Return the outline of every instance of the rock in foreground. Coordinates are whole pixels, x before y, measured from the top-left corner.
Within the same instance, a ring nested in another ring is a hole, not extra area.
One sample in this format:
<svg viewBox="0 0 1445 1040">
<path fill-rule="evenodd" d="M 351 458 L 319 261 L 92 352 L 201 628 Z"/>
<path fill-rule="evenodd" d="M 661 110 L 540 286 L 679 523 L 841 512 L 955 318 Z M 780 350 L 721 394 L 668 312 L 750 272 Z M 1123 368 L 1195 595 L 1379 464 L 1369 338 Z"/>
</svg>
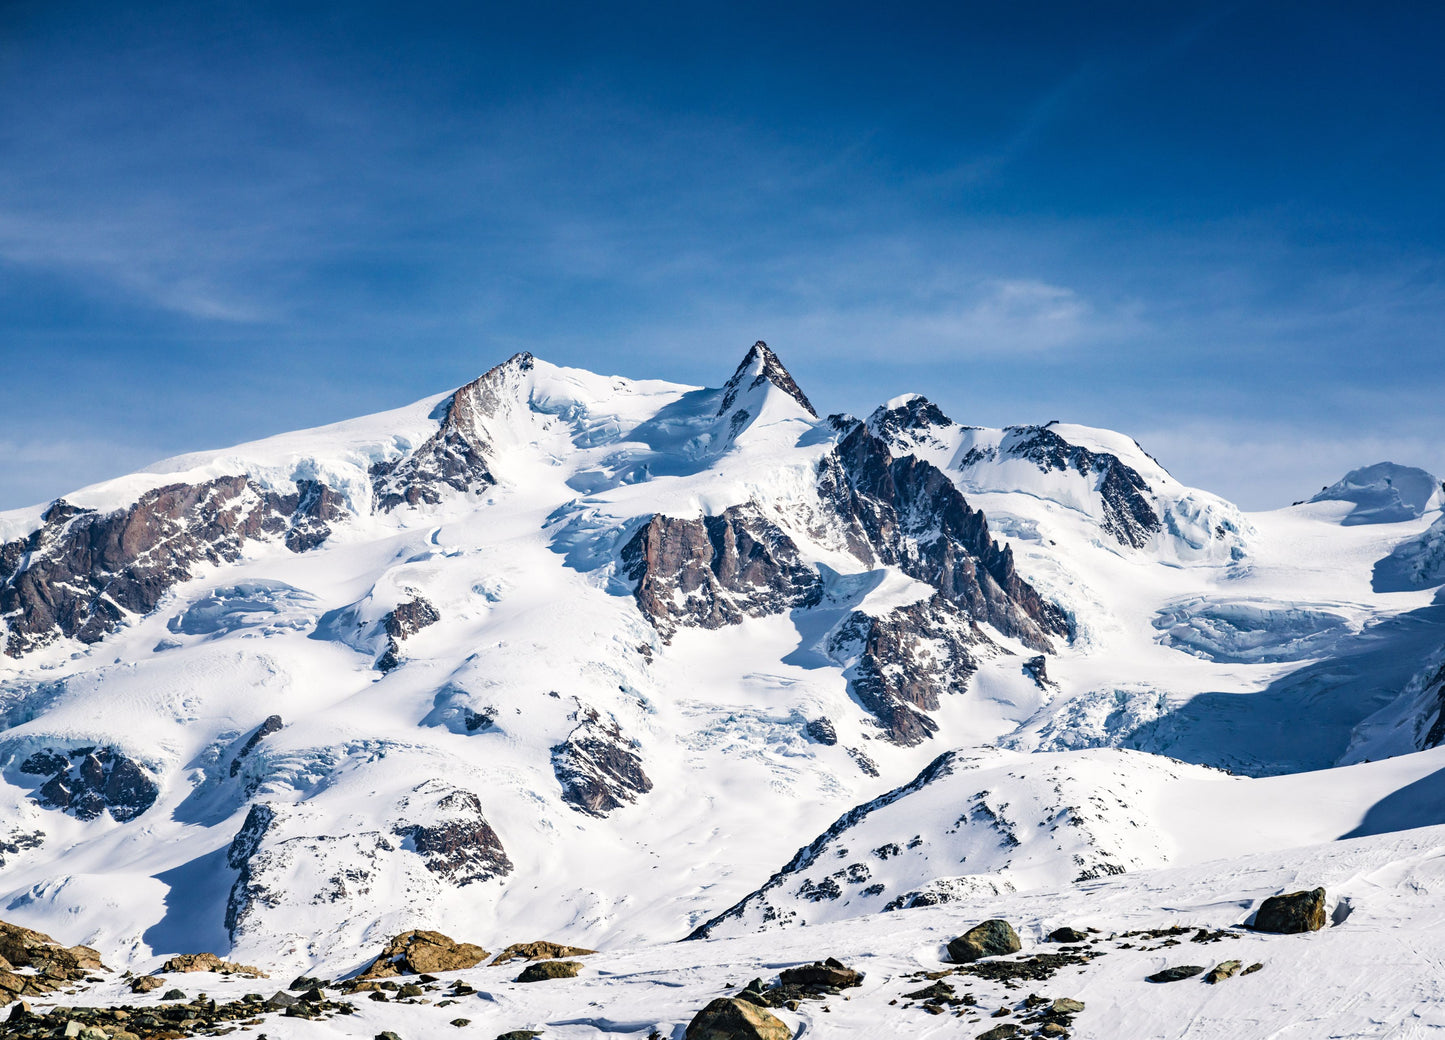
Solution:
<svg viewBox="0 0 1445 1040">
<path fill-rule="evenodd" d="M 997 956 L 1017 952 L 1021 949 L 1021 943 L 1017 934 L 1009 923 L 1000 919 L 992 919 L 979 924 L 963 935 L 952 940 L 947 947 L 950 959 L 956 963 L 968 963 L 986 957 Z"/>
<path fill-rule="evenodd" d="M 719 998 L 711 1002 L 693 1018 L 685 1033 L 685 1040 L 791 1040 L 792 1032 L 783 1022 L 765 1010 L 745 1001 L 729 998 Z"/>
<path fill-rule="evenodd" d="M 1325 903 L 1326 893 L 1323 887 L 1307 891 L 1302 891 L 1269 897 L 1263 903 L 1258 911 L 1254 925 L 1255 930 L 1280 934 L 1291 934 L 1322 929 L 1326 924 Z"/>
<path fill-rule="evenodd" d="M 359 979 L 372 979 L 411 974 L 420 974 L 461 970 L 474 967 L 491 955 L 481 947 L 468 943 L 459 943 L 438 932 L 425 930 L 413 930 L 394 937 L 375 960 L 360 974 Z"/>
</svg>

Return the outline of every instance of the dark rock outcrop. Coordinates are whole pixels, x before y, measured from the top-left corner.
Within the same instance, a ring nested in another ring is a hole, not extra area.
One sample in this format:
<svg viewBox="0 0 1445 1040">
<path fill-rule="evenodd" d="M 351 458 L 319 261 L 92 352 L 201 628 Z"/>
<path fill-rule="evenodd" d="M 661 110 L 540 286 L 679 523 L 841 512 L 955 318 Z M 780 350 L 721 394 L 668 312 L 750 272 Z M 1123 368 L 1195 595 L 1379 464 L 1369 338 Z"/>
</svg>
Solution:
<svg viewBox="0 0 1445 1040">
<path fill-rule="evenodd" d="M 426 930 L 412 930 L 397 936 L 390 940 L 382 951 L 357 977 L 362 980 L 461 970 L 474 967 L 490 956 L 486 950 L 473 944 L 456 942 L 442 933 Z"/>
<path fill-rule="evenodd" d="M 814 742 L 827 746 L 835 746 L 838 741 L 836 730 L 831 721 L 826 717 L 821 717 L 817 719 L 809 720 L 804 727 L 804 733 Z"/>
<path fill-rule="evenodd" d="M 594 709 L 583 709 L 579 722 L 564 742 L 553 747 L 551 754 L 554 772 L 562 789 L 563 800 L 580 811 L 600 817 L 631 802 L 652 789 L 652 783 L 645 773 L 634 743 L 623 736 L 615 720 L 604 721 Z"/>
<path fill-rule="evenodd" d="M 819 602 L 823 589 L 817 571 L 803 563 L 793 540 L 752 506 L 731 506 L 719 515 L 690 519 L 653 515 L 626 544 L 621 552 L 625 575 L 636 583 L 634 595 L 640 610 L 666 639 L 683 626 L 713 629 Z"/>
<path fill-rule="evenodd" d="M 22 765 L 22 771 L 34 774 L 54 768 L 55 772 L 39 789 L 35 800 L 41 807 L 64 811 L 83 820 L 95 819 L 107 811 L 117 822 L 126 822 L 142 814 L 153 805 L 159 794 L 158 786 L 145 769 L 117 749 L 109 747 L 83 747 L 64 752 L 51 749 L 31 755 Z"/>
<path fill-rule="evenodd" d="M 445 492 L 480 494 L 497 482 L 487 462 L 492 450 L 486 423 L 495 419 L 509 403 L 507 396 L 521 377 L 535 366 L 531 353 L 519 353 L 456 391 L 448 402 L 439 429 L 410 454 L 397 461 L 375 464 L 371 470 L 376 510 L 387 513 L 401 506 L 439 505 Z"/>
<path fill-rule="evenodd" d="M 1254 930 L 1282 934 L 1291 934 L 1322 929 L 1326 923 L 1325 901 L 1327 896 L 1324 888 L 1272 896 L 1264 900 L 1256 915 L 1253 926 Z"/>
<path fill-rule="evenodd" d="M 722 399 L 716 414 L 720 417 L 727 414 L 733 407 L 740 393 L 760 386 L 766 382 L 770 382 L 794 400 L 810 415 L 816 418 L 817 414 L 811 403 L 775 354 L 764 341 L 757 341 L 745 356 L 733 375 L 725 385 Z"/>
<path fill-rule="evenodd" d="M 963 935 L 949 942 L 947 948 L 950 959 L 956 963 L 969 963 L 986 957 L 999 956 L 1017 952 L 1022 948 L 1018 935 L 1009 923 L 1001 919 L 991 919 L 976 926 Z"/>
<path fill-rule="evenodd" d="M 194 566 L 236 561 L 247 541 L 278 539 L 298 553 L 321 543 L 330 533 L 329 523 L 345 516 L 338 493 L 315 482 L 299 481 L 297 493 L 284 495 L 262 488 L 244 476 L 226 476 L 197 485 L 175 484 L 145 492 L 132 506 L 108 514 L 80 508 L 58 499 L 43 515 L 41 526 L 24 539 L 0 545 L 0 614 L 7 632 L 4 653 L 15 658 L 64 636 L 93 644 L 115 630 L 128 615 L 147 615 L 173 586 L 190 578 Z"/>
<path fill-rule="evenodd" d="M 1087 933 L 1067 926 L 1056 929 L 1048 935 L 1048 941 L 1065 944 L 1075 944 L 1087 941 L 1089 937 Z"/>
<path fill-rule="evenodd" d="M 229 893 L 224 924 L 233 940 L 246 918 L 258 908 L 275 907 L 279 902 L 279 895 L 260 883 L 253 873 L 252 862 L 269 830 L 277 818 L 276 812 L 269 804 L 257 803 L 251 806 L 241 828 L 227 849 L 227 864 L 240 873 Z"/>
<path fill-rule="evenodd" d="M 271 715 L 253 732 L 231 763 L 229 771 L 229 775 L 233 778 L 239 774 L 244 760 L 264 738 L 277 732 L 284 726 L 280 715 Z"/>
<path fill-rule="evenodd" d="M 863 978 L 862 973 L 848 967 L 830 957 L 828 960 L 782 970 L 779 977 L 780 983 L 784 986 L 795 986 L 810 990 L 851 988 L 861 986 Z"/>
<path fill-rule="evenodd" d="M 709 1003 L 690 1022 L 685 1033 L 685 1040 L 791 1040 L 792 1032 L 783 1022 L 767 1011 L 747 1001 L 733 998 L 718 998 Z"/>
<path fill-rule="evenodd" d="M 384 616 L 382 623 L 388 638 L 386 649 L 376 663 L 377 670 L 388 673 L 401 663 L 401 644 L 416 633 L 440 620 L 441 616 L 434 606 L 424 598 L 419 597 L 399 604 Z"/>
<path fill-rule="evenodd" d="M 484 816 L 480 801 L 474 793 L 457 789 L 443 794 L 436 803 L 435 823 L 399 826 L 393 832 L 409 839 L 414 850 L 421 855 L 428 870 L 445 878 L 458 887 L 510 874 L 513 868 L 499 837 Z"/>
<path fill-rule="evenodd" d="M 961 693 L 978 666 L 969 648 L 988 641 L 966 613 L 939 594 L 928 600 L 898 608 L 882 617 L 856 611 L 838 627 L 829 642 L 829 657 L 856 661 L 846 672 L 852 692 L 871 713 L 893 742 L 905 746 L 916 745 L 931 736 L 938 727 L 926 713 L 939 709 L 941 693 Z"/>
<path fill-rule="evenodd" d="M 1207 969 L 1203 966 L 1181 965 L 1167 968 L 1146 977 L 1147 981 L 1154 983 L 1165 983 L 1184 980 L 1203 974 Z"/>
<path fill-rule="evenodd" d="M 858 423 L 819 466 L 819 491 L 844 523 L 846 541 L 854 555 L 867 564 L 889 564 L 937 589 L 943 597 L 980 620 L 1040 651 L 1052 649 L 1051 638 L 1069 636 L 1066 617 L 1017 574 L 1011 548 L 992 539 L 984 513 L 973 509 L 946 474 L 931 464 L 910 455 L 895 459 L 865 423 Z"/>
</svg>

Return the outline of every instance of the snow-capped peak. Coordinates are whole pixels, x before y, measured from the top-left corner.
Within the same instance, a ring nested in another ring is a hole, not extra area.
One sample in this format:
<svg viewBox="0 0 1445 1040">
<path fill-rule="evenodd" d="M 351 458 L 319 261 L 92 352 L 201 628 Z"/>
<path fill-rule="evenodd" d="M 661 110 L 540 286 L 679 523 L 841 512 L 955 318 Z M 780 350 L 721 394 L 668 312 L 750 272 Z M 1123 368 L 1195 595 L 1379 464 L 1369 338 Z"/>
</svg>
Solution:
<svg viewBox="0 0 1445 1040">
<path fill-rule="evenodd" d="M 791 398 L 812 418 L 817 418 L 816 410 L 777 356 L 764 341 L 758 340 L 750 349 L 724 387 L 724 394 L 716 414 L 721 417 L 732 410 L 740 394 L 747 390 L 755 389 L 766 383 L 770 383 Z"/>
<path fill-rule="evenodd" d="M 1401 522 L 1416 519 L 1445 503 L 1445 488 L 1438 477 L 1422 469 L 1384 462 L 1351 471 L 1334 484 L 1323 489 L 1310 499 L 1311 503 L 1334 501 L 1353 503 L 1355 507 L 1342 521 L 1347 525 Z"/>
</svg>

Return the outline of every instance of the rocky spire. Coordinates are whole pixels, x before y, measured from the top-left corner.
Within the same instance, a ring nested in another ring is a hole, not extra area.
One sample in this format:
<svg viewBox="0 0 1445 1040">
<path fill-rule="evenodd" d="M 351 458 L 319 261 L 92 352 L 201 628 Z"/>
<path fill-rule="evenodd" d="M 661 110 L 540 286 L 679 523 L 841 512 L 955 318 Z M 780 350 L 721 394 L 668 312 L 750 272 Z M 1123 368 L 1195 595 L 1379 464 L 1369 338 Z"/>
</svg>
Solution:
<svg viewBox="0 0 1445 1040">
<path fill-rule="evenodd" d="M 763 341 L 759 340 L 750 349 L 724 388 L 724 395 L 717 414 L 724 415 L 732 408 L 739 394 L 746 390 L 758 387 L 766 380 L 792 398 L 810 415 L 816 418 L 817 414 L 811 403 L 777 356 Z"/>
</svg>

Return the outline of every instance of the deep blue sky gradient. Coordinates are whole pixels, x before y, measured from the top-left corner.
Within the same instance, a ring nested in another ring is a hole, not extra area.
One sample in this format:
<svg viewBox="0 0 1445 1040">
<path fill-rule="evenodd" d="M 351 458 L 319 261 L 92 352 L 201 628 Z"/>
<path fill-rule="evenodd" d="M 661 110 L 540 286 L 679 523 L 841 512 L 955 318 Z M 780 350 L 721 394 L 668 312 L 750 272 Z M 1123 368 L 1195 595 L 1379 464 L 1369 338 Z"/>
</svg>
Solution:
<svg viewBox="0 0 1445 1040">
<path fill-rule="evenodd" d="M 991 425 L 1062 418 L 1132 433 L 1181 478 L 1259 509 L 1304 497 L 1348 468 L 1386 458 L 1445 471 L 1445 223 L 1440 198 L 1445 179 L 1445 11 L 1431 4 L 528 4 L 0 3 L 0 508 L 27 505 L 163 457 L 389 408 L 463 382 L 516 350 L 601 371 L 718 385 L 754 338 L 769 340 L 821 410 L 863 413 L 894 393 L 922 391 L 960 421 Z"/>
</svg>

